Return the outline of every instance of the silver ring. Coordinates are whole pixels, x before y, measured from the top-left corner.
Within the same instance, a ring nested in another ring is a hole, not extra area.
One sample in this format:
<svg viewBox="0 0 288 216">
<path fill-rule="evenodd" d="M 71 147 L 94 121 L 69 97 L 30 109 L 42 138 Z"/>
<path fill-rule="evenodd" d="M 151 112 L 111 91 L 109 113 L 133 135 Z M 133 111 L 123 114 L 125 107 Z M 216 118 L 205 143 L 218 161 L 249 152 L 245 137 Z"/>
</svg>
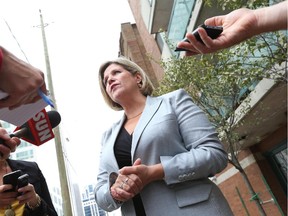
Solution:
<svg viewBox="0 0 288 216">
<path fill-rule="evenodd" d="M 127 177 L 124 182 L 125 183 L 127 183 L 129 180 L 129 178 Z"/>
<path fill-rule="evenodd" d="M 123 185 L 126 183 L 124 182 L 123 181 L 119 188 L 123 189 Z"/>
</svg>

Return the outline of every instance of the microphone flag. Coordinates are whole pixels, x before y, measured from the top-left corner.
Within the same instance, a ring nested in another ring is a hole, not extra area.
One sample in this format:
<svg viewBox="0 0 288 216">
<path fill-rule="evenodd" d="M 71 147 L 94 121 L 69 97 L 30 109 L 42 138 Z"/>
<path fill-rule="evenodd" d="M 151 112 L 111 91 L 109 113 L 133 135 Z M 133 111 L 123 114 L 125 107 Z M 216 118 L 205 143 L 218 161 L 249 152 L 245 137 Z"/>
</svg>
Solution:
<svg viewBox="0 0 288 216">
<path fill-rule="evenodd" d="M 18 127 L 14 130 L 14 132 L 19 130 L 23 128 L 27 128 L 27 134 L 20 138 L 28 142 L 37 146 L 39 146 L 48 141 L 54 138 L 54 134 L 51 126 L 49 118 L 45 109 L 43 109 L 33 117 L 24 124 L 22 126 Z"/>
</svg>

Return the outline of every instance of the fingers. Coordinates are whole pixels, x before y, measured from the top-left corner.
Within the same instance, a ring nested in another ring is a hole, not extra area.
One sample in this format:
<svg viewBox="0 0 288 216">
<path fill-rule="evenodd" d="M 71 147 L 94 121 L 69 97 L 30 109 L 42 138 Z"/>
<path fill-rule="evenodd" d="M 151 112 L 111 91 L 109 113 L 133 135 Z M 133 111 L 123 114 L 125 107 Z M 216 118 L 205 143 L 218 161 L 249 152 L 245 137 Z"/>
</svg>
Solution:
<svg viewBox="0 0 288 216">
<path fill-rule="evenodd" d="M 213 39 L 209 37 L 205 30 L 203 28 L 199 28 L 198 31 L 198 33 L 203 43 L 199 42 L 195 37 L 195 36 L 190 33 L 189 32 L 186 36 L 187 38 L 190 42 L 190 44 L 186 47 L 189 51 L 185 53 L 187 57 L 188 56 L 189 56 L 197 54 L 204 54 L 213 52 L 215 49 L 219 49 L 219 43 L 218 45 L 216 44 L 220 42 L 216 39 Z"/>
<path fill-rule="evenodd" d="M 4 57 L 3 58 L 2 64 L 0 69 L 1 71 L 0 87 L 2 91 L 7 93 L 9 97 L 0 100 L 0 108 L 7 107 L 14 109 L 20 105 L 34 102 L 40 99 L 38 96 L 37 92 L 40 87 L 44 93 L 48 93 L 45 85 L 44 74 L 42 71 L 23 61 L 15 56 L 7 50 L 2 47 L 1 48 Z"/>
<path fill-rule="evenodd" d="M 137 169 L 141 164 L 141 159 L 139 158 L 137 159 L 136 159 L 132 166 L 128 166 L 124 167 L 121 169 L 119 171 L 120 174 L 127 175 L 135 173 L 137 174 Z"/>
<path fill-rule="evenodd" d="M 211 43 L 213 43 L 212 39 L 208 36 L 206 32 L 203 28 L 199 27 L 198 30 L 197 30 L 200 37 L 203 42 L 204 43 L 202 43 L 196 39 L 196 37 L 191 33 L 187 33 L 186 36 L 187 41 L 182 41 L 178 43 L 177 47 L 180 48 L 181 48 L 186 51 L 185 54 L 185 56 L 190 56 L 200 54 L 207 52 L 208 48 L 210 47 Z"/>
<path fill-rule="evenodd" d="M 0 137 L 2 141 L 0 144 L 0 151 L 2 158 L 3 159 L 7 159 L 9 157 L 10 153 L 15 151 L 17 147 L 21 142 L 19 138 L 15 137 L 11 138 L 10 137 L 5 129 L 1 128 L 0 129 Z"/>
<path fill-rule="evenodd" d="M 10 139 L 10 137 L 8 133 L 4 128 L 0 128 L 0 135 L 1 139 L 6 140 L 6 141 Z"/>
<path fill-rule="evenodd" d="M 41 99 L 40 94 L 39 96 L 38 91 L 34 91 L 29 94 L 27 94 L 21 98 L 20 99 L 18 95 L 16 96 L 12 95 L 8 96 L 5 102 L 5 103 L 0 104 L 4 107 L 9 105 L 7 104 L 11 104 L 14 103 L 14 104 L 9 106 L 9 109 L 12 110 L 16 108 L 22 106 L 20 105 L 34 103 L 40 99 Z M 14 101 L 19 100 L 16 102 Z"/>
<path fill-rule="evenodd" d="M 119 201 L 126 201 L 132 198 L 139 193 L 142 189 L 143 188 L 141 180 L 135 175 L 128 175 L 130 176 L 122 175 L 120 174 L 117 179 L 113 186 L 111 188 L 111 194 L 113 198 Z"/>
<path fill-rule="evenodd" d="M 206 19 L 204 23 L 206 24 L 204 25 L 217 26 L 221 26 L 223 25 L 224 17 L 226 16 L 221 15 L 223 16 L 217 16 Z"/>
<path fill-rule="evenodd" d="M 10 189 L 12 189 L 12 185 L 2 185 L 0 191 L 0 208 L 5 208 L 8 206 L 6 205 L 11 205 L 13 201 L 15 201 L 17 196 L 17 192 L 4 192 Z"/>
<path fill-rule="evenodd" d="M 126 167 L 122 168 L 119 172 L 119 174 L 114 184 L 111 188 L 111 194 L 114 199 L 121 201 L 126 201 L 132 198 L 136 195 L 143 189 L 143 185 L 142 181 L 138 175 L 134 174 L 134 171 L 133 171 L 136 167 L 141 165 L 141 159 L 139 158 L 135 160 L 135 161 L 131 167 Z M 126 169 L 128 172 L 124 175 Z M 130 174 L 129 172 L 130 169 Z"/>
<path fill-rule="evenodd" d="M 27 186 L 22 187 L 18 189 L 18 191 L 21 195 L 17 197 L 17 200 L 19 200 L 19 203 L 22 204 L 30 202 L 36 199 L 36 193 L 33 185 L 29 183 Z"/>
<path fill-rule="evenodd" d="M 141 181 L 138 177 L 138 176 L 132 174 L 127 176 L 123 175 L 120 174 L 117 180 L 116 181 L 117 187 L 130 193 L 132 193 L 136 195 L 138 193 L 142 190 L 143 186 Z"/>
<path fill-rule="evenodd" d="M 45 82 L 40 88 L 43 93 L 47 95 L 48 93 L 48 91 L 46 87 L 46 86 Z M 44 77 L 43 78 L 44 80 Z"/>
<path fill-rule="evenodd" d="M 5 141 L 5 143 L 0 143 L 0 152 L 4 153 L 3 154 L 3 155 L 8 154 L 12 153 L 10 152 L 15 152 L 17 147 L 21 142 L 19 138 L 17 137 L 14 137 L 10 138 L 11 139 Z"/>
<path fill-rule="evenodd" d="M 139 178 L 136 177 L 138 176 L 133 175 L 135 176 L 130 176 L 125 179 L 122 183 L 119 188 L 133 194 L 134 196 L 139 193 L 142 189 L 143 187 L 142 183 Z"/>
<path fill-rule="evenodd" d="M 129 185 L 128 184 L 129 178 L 128 176 L 121 184 L 119 187 L 119 188 L 124 189 L 125 184 Z"/>
<path fill-rule="evenodd" d="M 141 159 L 139 158 L 137 158 L 135 162 L 134 161 L 133 166 L 136 166 L 141 164 Z"/>
<path fill-rule="evenodd" d="M 8 97 L 3 100 L 0 100 L 0 107 L 5 107 L 12 103 L 13 102 L 14 104 L 9 106 L 10 111 L 11 110 L 16 108 L 24 104 L 27 104 L 34 103 L 41 99 L 41 97 L 38 92 L 38 89 L 37 89 L 27 94 L 20 99 L 19 96 L 19 94 L 17 94 L 14 96 L 9 95 Z M 48 90 L 46 88 L 45 82 L 40 88 L 43 93 L 46 94 L 48 93 Z M 18 100 L 18 102 L 14 102 L 17 100 Z"/>
</svg>

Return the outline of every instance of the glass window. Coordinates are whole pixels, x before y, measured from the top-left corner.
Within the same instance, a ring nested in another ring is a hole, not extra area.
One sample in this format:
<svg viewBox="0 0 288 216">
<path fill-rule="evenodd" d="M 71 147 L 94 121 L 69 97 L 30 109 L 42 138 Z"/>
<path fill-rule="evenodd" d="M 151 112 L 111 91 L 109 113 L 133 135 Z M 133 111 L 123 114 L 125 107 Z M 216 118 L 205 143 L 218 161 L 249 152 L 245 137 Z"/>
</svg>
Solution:
<svg viewBox="0 0 288 216">
<path fill-rule="evenodd" d="M 171 16 L 170 19 L 168 31 L 168 38 L 172 43 L 177 42 L 183 39 L 185 35 L 187 27 L 189 23 L 192 12 L 192 10 L 195 4 L 195 0 L 175 0 L 174 3 Z"/>
<path fill-rule="evenodd" d="M 159 32 L 161 33 L 157 33 L 156 36 L 156 41 L 159 48 L 162 54 L 165 38 L 165 32 Z"/>
<path fill-rule="evenodd" d="M 287 149 L 288 148 L 284 149 L 274 155 L 274 159 L 279 168 L 280 172 L 284 174 L 283 175 L 287 182 L 287 151 L 288 153 Z"/>
<path fill-rule="evenodd" d="M 284 190 L 284 191 L 287 195 L 287 161 L 288 153 L 287 144 L 287 140 L 285 140 L 285 142 L 281 144 L 271 151 L 266 154 L 267 158 L 271 165 L 273 169 L 273 170 L 278 178 L 281 185 Z"/>
</svg>

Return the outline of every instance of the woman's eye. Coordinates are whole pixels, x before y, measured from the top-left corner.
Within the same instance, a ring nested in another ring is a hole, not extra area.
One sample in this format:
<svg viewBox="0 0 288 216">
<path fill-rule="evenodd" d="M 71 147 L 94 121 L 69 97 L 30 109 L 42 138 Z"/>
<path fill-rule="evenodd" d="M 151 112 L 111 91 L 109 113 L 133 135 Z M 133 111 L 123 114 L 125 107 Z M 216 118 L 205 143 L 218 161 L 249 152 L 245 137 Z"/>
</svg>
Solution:
<svg viewBox="0 0 288 216">
<path fill-rule="evenodd" d="M 107 84 L 107 79 L 104 79 L 103 82 L 104 86 L 108 85 Z"/>
</svg>

